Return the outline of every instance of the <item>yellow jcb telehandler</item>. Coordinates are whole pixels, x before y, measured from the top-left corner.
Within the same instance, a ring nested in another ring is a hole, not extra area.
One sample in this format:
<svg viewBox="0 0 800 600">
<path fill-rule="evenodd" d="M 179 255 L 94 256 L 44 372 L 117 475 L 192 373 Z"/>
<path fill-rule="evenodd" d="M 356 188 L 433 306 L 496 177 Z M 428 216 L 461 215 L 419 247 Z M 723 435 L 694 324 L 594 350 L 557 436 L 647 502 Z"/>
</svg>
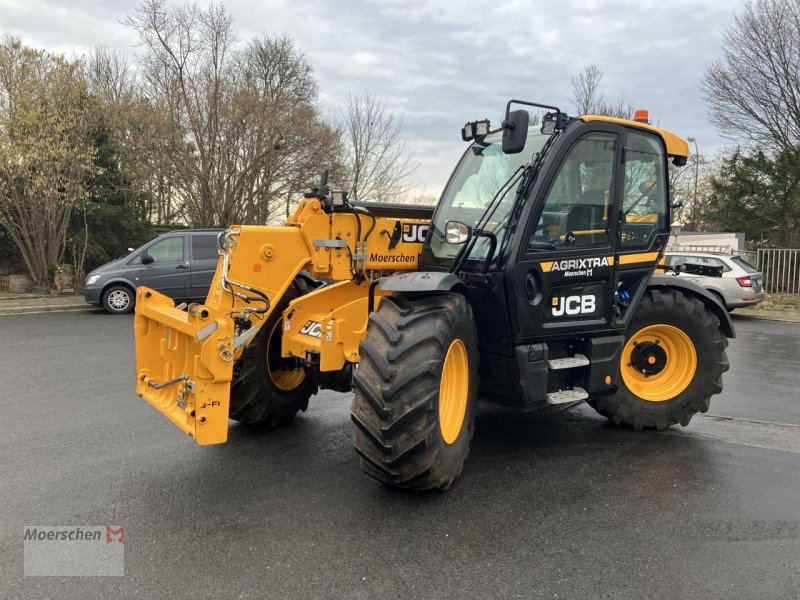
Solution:
<svg viewBox="0 0 800 600">
<path fill-rule="evenodd" d="M 556 107 L 511 99 L 501 127 L 493 130 L 487 120 L 467 123 L 461 135 L 469 144 L 435 208 L 348 201 L 346 193 L 329 191 L 326 175 L 282 226 L 230 226 L 219 238 L 220 261 L 205 303 L 182 306 L 144 286 L 137 290 L 135 323 L 137 392 L 201 445 L 226 442 L 229 420 L 275 426 L 288 424 L 320 388 L 355 392 L 351 410 L 355 449 L 366 474 L 390 485 L 420 489 L 448 489 L 460 473 L 468 452 L 479 397 L 538 412 L 584 401 L 616 424 L 641 429 L 686 425 L 695 413 L 707 411 L 711 395 L 721 392 L 728 338 L 735 335 L 728 313 L 715 297 L 663 265 L 671 212 L 668 161 L 684 166 L 689 148 L 684 140 L 651 124 L 641 110 L 632 121 L 592 115 L 572 119 Z M 545 111 L 539 128 L 528 127 L 530 109 Z M 720 272 L 697 264 L 679 268 L 711 276 Z"/>
</svg>

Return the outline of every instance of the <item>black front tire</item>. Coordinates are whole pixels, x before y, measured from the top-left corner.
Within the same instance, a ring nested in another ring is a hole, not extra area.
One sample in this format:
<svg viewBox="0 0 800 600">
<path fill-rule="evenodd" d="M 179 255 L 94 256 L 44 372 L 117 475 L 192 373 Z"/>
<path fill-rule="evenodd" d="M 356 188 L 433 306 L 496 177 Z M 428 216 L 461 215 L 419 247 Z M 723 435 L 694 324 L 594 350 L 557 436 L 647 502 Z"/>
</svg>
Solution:
<svg viewBox="0 0 800 600">
<path fill-rule="evenodd" d="M 671 289 L 651 289 L 645 293 L 626 330 L 626 342 L 639 331 L 652 325 L 668 325 L 680 329 L 691 340 L 696 356 L 696 368 L 692 379 L 686 388 L 675 396 L 661 401 L 652 401 L 641 398 L 628 389 L 620 374 L 618 391 L 613 395 L 592 399 L 588 402 L 596 411 L 618 425 L 631 427 L 637 430 L 648 428 L 663 430 L 674 424 L 686 426 L 697 412 L 705 413 L 709 407 L 711 396 L 722 392 L 722 374 L 728 370 L 729 364 L 725 350 L 729 342 L 720 327 L 718 319 L 699 298 Z M 629 357 L 622 356 L 620 369 L 624 369 Z M 670 360 L 683 360 L 683 357 L 671 357 Z"/>
<path fill-rule="evenodd" d="M 129 313 L 133 310 L 135 302 L 135 294 L 130 288 L 120 285 L 112 286 L 105 290 L 102 297 L 102 303 L 105 310 L 111 314 L 125 314 Z"/>
<path fill-rule="evenodd" d="M 462 471 L 473 433 L 477 399 L 479 357 L 477 335 L 471 308 L 463 294 L 447 293 L 421 297 L 395 296 L 383 298 L 377 312 L 371 314 L 367 334 L 360 346 L 361 361 L 354 374 L 354 398 L 350 416 L 354 424 L 354 446 L 361 459 L 362 470 L 370 476 L 391 486 L 416 489 L 448 489 Z M 469 379 L 463 421 L 450 443 L 445 442 L 439 420 L 440 388 L 445 357 L 456 340 L 460 340 L 464 348 L 468 366 L 462 376 Z"/>
<path fill-rule="evenodd" d="M 234 367 L 230 398 L 230 418 L 246 424 L 273 427 L 285 426 L 292 422 L 299 411 L 306 411 L 310 397 L 319 390 L 313 377 L 304 367 L 293 369 L 289 361 L 280 358 L 280 340 L 282 333 L 282 314 L 291 300 L 308 292 L 307 286 L 300 280 L 295 280 L 247 348 Z M 283 390 L 274 382 L 269 365 L 275 370 L 280 368 L 286 373 L 294 373 L 300 381 L 295 385 L 285 386 Z"/>
</svg>

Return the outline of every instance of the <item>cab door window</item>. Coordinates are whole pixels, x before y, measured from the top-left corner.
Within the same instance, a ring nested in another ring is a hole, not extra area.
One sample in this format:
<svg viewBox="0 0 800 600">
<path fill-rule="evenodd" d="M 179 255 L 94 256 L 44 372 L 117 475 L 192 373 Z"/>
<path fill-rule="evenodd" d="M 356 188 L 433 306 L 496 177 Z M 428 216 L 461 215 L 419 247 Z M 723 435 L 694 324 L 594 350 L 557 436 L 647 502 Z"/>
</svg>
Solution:
<svg viewBox="0 0 800 600">
<path fill-rule="evenodd" d="M 610 218 L 612 214 L 614 169 L 617 153 L 617 135 L 605 133 L 594 133 L 581 138 L 572 148 L 562 164 L 545 200 L 543 211 L 529 242 L 528 250 L 549 250 L 608 246 L 610 242 Z"/>
<path fill-rule="evenodd" d="M 627 250 L 648 249 L 655 233 L 666 230 L 667 200 L 667 183 L 665 179 L 665 157 L 662 145 L 656 137 L 650 134 L 635 132 L 629 132 L 626 143 L 621 226 L 621 248 Z"/>
</svg>

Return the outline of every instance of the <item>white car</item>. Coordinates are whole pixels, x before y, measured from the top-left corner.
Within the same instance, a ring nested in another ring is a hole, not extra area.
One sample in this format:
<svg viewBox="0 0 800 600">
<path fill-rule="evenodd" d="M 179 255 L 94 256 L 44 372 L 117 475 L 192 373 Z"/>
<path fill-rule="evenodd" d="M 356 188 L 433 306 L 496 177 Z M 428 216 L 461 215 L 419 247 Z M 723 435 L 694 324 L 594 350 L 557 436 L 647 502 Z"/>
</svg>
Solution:
<svg viewBox="0 0 800 600">
<path fill-rule="evenodd" d="M 667 251 L 666 256 L 666 263 L 670 266 L 675 266 L 687 263 L 722 267 L 722 277 L 703 276 L 681 272 L 680 277 L 690 279 L 716 295 L 726 308 L 731 311 L 737 308 L 755 305 L 761 302 L 765 296 L 762 285 L 762 273 L 742 258 L 721 253 L 682 251 Z"/>
</svg>

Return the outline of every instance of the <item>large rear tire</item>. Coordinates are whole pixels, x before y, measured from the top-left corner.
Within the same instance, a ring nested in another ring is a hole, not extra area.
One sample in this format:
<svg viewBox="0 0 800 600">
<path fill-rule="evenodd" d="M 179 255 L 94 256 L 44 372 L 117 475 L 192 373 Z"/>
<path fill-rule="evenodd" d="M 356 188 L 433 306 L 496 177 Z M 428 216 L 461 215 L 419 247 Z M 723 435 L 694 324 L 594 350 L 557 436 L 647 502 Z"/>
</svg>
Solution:
<svg viewBox="0 0 800 600">
<path fill-rule="evenodd" d="M 309 399 L 318 389 L 311 375 L 302 367 L 298 368 L 290 360 L 281 358 L 282 314 L 290 301 L 308 291 L 302 280 L 298 279 L 289 288 L 235 366 L 231 387 L 230 406 L 230 418 L 248 424 L 278 427 L 291 423 L 298 412 L 307 410 Z"/>
<path fill-rule="evenodd" d="M 676 290 L 664 290 L 652 289 L 647 291 L 626 329 L 626 340 L 620 363 L 619 389 L 615 394 L 590 400 L 589 404 L 599 413 L 617 424 L 637 429 L 652 428 L 662 430 L 674 424 L 686 426 L 697 412 L 706 413 L 712 395 L 722 392 L 722 374 L 730 368 L 725 350 L 728 343 L 717 318 L 700 299 Z"/>
<path fill-rule="evenodd" d="M 396 487 L 419 489 L 448 489 L 462 471 L 474 430 L 478 382 L 478 339 L 471 308 L 463 294 L 446 293 L 419 297 L 395 296 L 382 298 L 378 311 L 371 315 L 366 337 L 360 345 L 361 361 L 354 374 L 354 397 L 351 414 L 354 425 L 354 446 L 361 459 L 362 470 L 373 478 Z"/>
</svg>

